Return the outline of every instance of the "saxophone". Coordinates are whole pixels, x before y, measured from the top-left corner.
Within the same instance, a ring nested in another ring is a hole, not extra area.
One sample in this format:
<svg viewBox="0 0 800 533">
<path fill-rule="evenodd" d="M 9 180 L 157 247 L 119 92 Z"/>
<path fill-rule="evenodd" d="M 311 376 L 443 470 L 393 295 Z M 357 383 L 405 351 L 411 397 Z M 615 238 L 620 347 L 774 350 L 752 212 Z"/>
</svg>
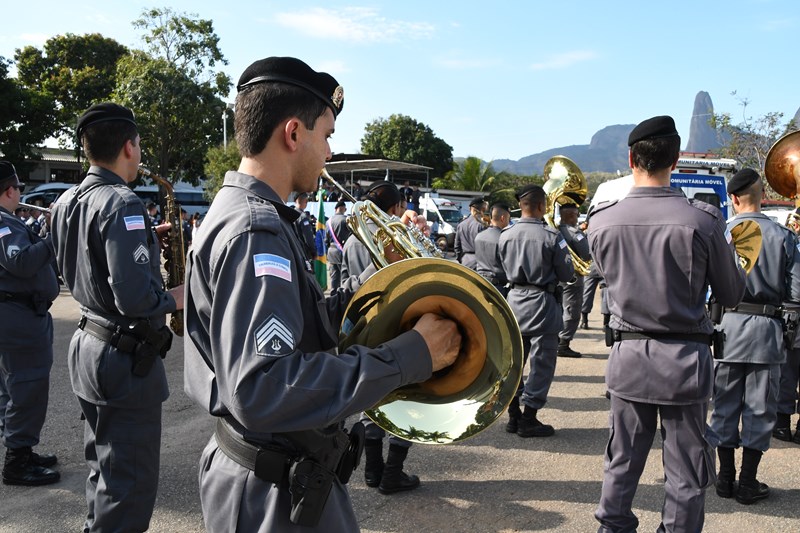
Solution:
<svg viewBox="0 0 800 533">
<path fill-rule="evenodd" d="M 160 210 L 165 221 L 171 224 L 168 240 L 168 247 L 164 252 L 164 267 L 167 273 L 167 277 L 164 281 L 168 289 L 184 284 L 185 272 L 185 260 L 182 221 L 180 207 L 175 200 L 174 188 L 169 181 L 140 165 L 139 174 L 150 178 L 159 186 L 159 198 Z M 183 311 L 177 311 L 171 314 L 170 327 L 177 336 L 183 336 Z"/>
</svg>

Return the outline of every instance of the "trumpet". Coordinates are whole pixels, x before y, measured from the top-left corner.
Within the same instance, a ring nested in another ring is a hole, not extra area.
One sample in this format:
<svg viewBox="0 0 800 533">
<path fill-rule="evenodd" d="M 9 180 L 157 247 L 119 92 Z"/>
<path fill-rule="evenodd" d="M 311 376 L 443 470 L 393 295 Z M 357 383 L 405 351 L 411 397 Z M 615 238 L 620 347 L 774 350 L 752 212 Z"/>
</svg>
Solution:
<svg viewBox="0 0 800 533">
<path fill-rule="evenodd" d="M 29 210 L 38 210 L 49 214 L 51 213 L 51 209 L 21 202 L 19 202 L 18 205 L 20 207 L 25 208 Z"/>
</svg>

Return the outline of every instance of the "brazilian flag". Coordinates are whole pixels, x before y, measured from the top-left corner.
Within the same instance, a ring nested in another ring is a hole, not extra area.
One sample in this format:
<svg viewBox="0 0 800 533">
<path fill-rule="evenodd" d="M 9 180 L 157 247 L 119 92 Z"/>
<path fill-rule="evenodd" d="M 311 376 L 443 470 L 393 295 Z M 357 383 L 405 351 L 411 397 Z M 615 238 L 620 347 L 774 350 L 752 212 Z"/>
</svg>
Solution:
<svg viewBox="0 0 800 533">
<path fill-rule="evenodd" d="M 327 290 L 327 272 L 326 255 L 325 236 L 327 219 L 325 215 L 322 179 L 320 178 L 317 195 L 318 209 L 315 240 L 317 256 L 314 262 L 315 276 L 320 286 L 323 290 Z"/>
</svg>

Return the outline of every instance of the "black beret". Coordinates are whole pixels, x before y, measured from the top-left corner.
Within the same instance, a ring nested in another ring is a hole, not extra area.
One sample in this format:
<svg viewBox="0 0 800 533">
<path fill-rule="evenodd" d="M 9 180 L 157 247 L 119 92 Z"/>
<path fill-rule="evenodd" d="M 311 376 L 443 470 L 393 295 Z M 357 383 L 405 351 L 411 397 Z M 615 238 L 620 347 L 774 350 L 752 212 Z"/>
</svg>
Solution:
<svg viewBox="0 0 800 533">
<path fill-rule="evenodd" d="M 156 203 L 152 201 L 149 201 L 146 206 L 147 209 L 149 209 L 153 208 L 158 207 Z"/>
<path fill-rule="evenodd" d="M 562 209 L 579 209 L 578 205 L 574 203 L 569 202 L 567 203 L 561 204 L 559 208 Z"/>
<path fill-rule="evenodd" d="M 505 211 L 510 212 L 510 208 L 506 202 L 501 201 L 497 201 L 491 205 L 490 210 L 497 208 Z"/>
<path fill-rule="evenodd" d="M 108 102 L 93 105 L 80 116 L 77 122 L 76 135 L 79 140 L 83 133 L 88 126 L 96 123 L 114 120 L 125 121 L 137 126 L 134 115 L 132 111 L 120 105 Z"/>
<path fill-rule="evenodd" d="M 381 209 L 385 211 L 402 201 L 403 198 L 395 184 L 391 182 L 383 180 L 384 181 L 378 181 L 372 184 L 366 194 L 367 199 L 373 202 Z"/>
<path fill-rule="evenodd" d="M 530 185 L 526 185 L 516 192 L 515 196 L 518 201 L 522 199 L 523 197 L 527 196 L 535 191 L 540 190 L 544 192 L 541 186 L 533 184 L 528 184 Z"/>
<path fill-rule="evenodd" d="M 13 178 L 18 179 L 15 168 L 10 162 L 6 161 L 0 161 L 0 181 L 4 181 Z"/>
<path fill-rule="evenodd" d="M 748 168 L 744 168 L 736 173 L 729 181 L 727 185 L 727 190 L 728 194 L 738 194 L 751 185 L 760 179 L 760 175 L 755 170 Z"/>
<path fill-rule="evenodd" d="M 485 201 L 483 197 L 477 197 L 479 198 L 474 198 L 470 201 L 469 206 L 470 207 L 475 207 L 483 205 Z"/>
<path fill-rule="evenodd" d="M 346 207 L 346 203 L 344 201 L 340 201 L 336 203 L 335 208 L 336 209 Z"/>
<path fill-rule="evenodd" d="M 290 57 L 269 57 L 255 62 L 245 69 L 237 84 L 237 90 L 241 91 L 256 84 L 268 82 L 281 82 L 297 86 L 305 89 L 321 99 L 333 112 L 335 117 L 342 111 L 344 98 L 342 86 L 329 74 L 315 71 L 301 60 Z"/>
<path fill-rule="evenodd" d="M 628 145 L 629 147 L 638 142 L 644 140 L 648 140 L 675 136 L 679 137 L 673 118 L 669 116 L 658 116 L 646 120 L 637 125 L 631 132 L 628 139 Z"/>
</svg>

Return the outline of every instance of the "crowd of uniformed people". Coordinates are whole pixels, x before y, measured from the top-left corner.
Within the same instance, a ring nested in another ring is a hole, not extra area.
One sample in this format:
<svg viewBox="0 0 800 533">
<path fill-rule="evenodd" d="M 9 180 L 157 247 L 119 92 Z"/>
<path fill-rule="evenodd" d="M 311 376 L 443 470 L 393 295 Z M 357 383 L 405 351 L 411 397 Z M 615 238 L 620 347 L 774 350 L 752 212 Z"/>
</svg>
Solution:
<svg viewBox="0 0 800 533">
<path fill-rule="evenodd" d="M 337 354 L 337 326 L 353 294 L 376 271 L 367 248 L 347 227 L 345 202 L 339 201 L 324 231 L 331 286 L 326 294 L 314 278 L 315 224 L 304 208 L 330 152 L 328 141 L 345 100 L 338 81 L 294 58 L 270 57 L 251 64 L 238 80 L 235 131 L 243 162 L 229 173 L 187 251 L 185 285 L 166 288 L 160 270 L 160 253 L 171 230 L 126 186 L 136 179 L 142 155 L 137 122 L 131 110 L 109 101 L 91 106 L 77 121 L 76 136 L 90 164 L 84 181 L 61 196 L 50 212 L 22 218 L 18 205 L 23 186 L 12 163 L 0 161 L 0 431 L 6 452 L 2 478 L 9 485 L 45 485 L 60 481 L 56 456 L 36 452 L 47 409 L 53 330 L 49 307 L 58 294 L 58 274 L 80 306 L 81 318 L 67 351 L 71 382 L 84 419 L 84 451 L 87 467 L 85 532 L 146 531 L 153 512 L 159 471 L 162 404 L 169 394 L 162 360 L 173 342 L 165 314 L 184 311 L 184 392 L 217 419 L 216 429 L 201 456 L 198 477 L 205 527 L 210 531 L 358 531 L 346 485 L 364 450 L 365 484 L 387 494 L 417 488 L 421 479 L 402 470 L 411 442 L 392 435 L 385 449 L 386 431 L 362 414 L 360 423 L 346 431 L 343 421 L 370 408 L 395 388 L 424 381 L 456 360 L 461 341 L 460 326 L 445 316 L 425 313 L 413 328 L 377 346 L 354 345 Z M 555 429 L 540 418 L 560 357 L 582 357 L 570 344 L 578 327 L 587 328 L 596 288 L 603 287 L 604 328 L 610 351 L 606 378 L 610 427 L 597 520 L 601 532 L 635 532 L 638 522 L 631 503 L 660 421 L 666 496 L 659 531 L 701 531 L 706 488 L 746 505 L 768 497 L 770 489 L 755 476 L 772 437 L 800 444 L 800 427 L 792 433 L 791 418 L 797 411 L 800 340 L 795 337 L 800 296 L 800 246 L 794 233 L 759 213 L 763 187 L 759 172 L 743 168 L 727 185 L 737 216 L 726 223 L 718 209 L 690 199 L 668 185 L 681 142 L 671 117 L 659 116 L 641 122 L 630 134 L 629 147 L 635 187 L 626 198 L 598 206 L 585 227 L 578 227 L 578 204 L 562 203 L 558 227 L 545 221 L 550 200 L 541 185 L 526 185 L 515 193 L 522 216 L 511 225 L 509 205 L 473 199 L 469 216 L 456 227 L 455 260 L 481 274 L 507 301 L 519 326 L 527 372 L 508 408 L 507 431 L 524 438 L 553 436 Z M 379 180 L 363 196 L 387 214 L 426 227 L 413 212 L 414 190 Z M 729 231 L 745 219 L 761 228 L 763 247 L 751 272 L 744 272 Z M 721 318 L 706 310 L 709 287 Z M 588 273 L 574 267 L 572 256 L 592 264 Z M 734 454 L 742 447 L 741 467 L 737 477 Z"/>
</svg>

